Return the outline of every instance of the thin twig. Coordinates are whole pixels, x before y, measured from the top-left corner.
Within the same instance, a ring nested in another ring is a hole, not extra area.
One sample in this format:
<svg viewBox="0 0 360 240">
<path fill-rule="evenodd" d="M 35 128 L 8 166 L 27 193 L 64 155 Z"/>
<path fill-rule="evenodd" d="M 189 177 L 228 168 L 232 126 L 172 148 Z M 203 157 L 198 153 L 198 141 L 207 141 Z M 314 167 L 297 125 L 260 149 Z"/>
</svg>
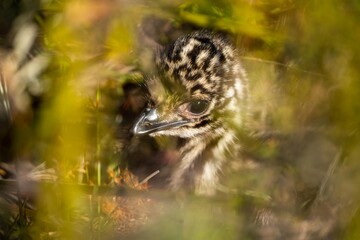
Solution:
<svg viewBox="0 0 360 240">
<path fill-rule="evenodd" d="M 147 182 L 161 171 L 159 170 L 158 170 L 154 172 L 147 177 L 136 186 L 140 186 Z"/>
<path fill-rule="evenodd" d="M 321 183 L 317 196 L 318 201 L 322 201 L 324 197 L 324 193 L 327 186 L 330 178 L 333 174 L 340 161 L 342 154 L 342 150 L 341 148 L 328 168 L 326 173 Z"/>
<path fill-rule="evenodd" d="M 313 72 L 305 70 L 292 66 L 291 65 L 278 62 L 274 61 L 266 60 L 258 58 L 250 57 L 240 57 L 244 60 L 247 60 L 260 62 L 275 65 L 280 66 L 286 68 L 292 69 L 309 74 L 314 75 L 320 76 L 324 76 L 323 74 L 315 72 Z"/>
</svg>

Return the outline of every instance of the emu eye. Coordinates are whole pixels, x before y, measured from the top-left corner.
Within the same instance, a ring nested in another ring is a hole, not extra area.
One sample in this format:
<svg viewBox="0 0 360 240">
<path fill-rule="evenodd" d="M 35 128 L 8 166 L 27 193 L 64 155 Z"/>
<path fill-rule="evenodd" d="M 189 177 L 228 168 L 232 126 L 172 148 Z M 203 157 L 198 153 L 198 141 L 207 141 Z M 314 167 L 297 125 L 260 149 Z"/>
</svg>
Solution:
<svg viewBox="0 0 360 240">
<path fill-rule="evenodd" d="M 187 111 L 195 115 L 199 115 L 205 112 L 207 109 L 209 105 L 209 102 L 205 100 L 195 100 L 193 101 L 192 101 L 188 104 Z"/>
</svg>

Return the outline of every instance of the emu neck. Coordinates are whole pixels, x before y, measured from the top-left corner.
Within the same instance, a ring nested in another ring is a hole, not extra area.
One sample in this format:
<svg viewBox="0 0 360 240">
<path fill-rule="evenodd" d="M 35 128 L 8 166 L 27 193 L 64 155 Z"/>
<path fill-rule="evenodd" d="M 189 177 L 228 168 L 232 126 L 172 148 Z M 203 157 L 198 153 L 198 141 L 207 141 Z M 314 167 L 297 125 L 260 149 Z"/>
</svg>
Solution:
<svg viewBox="0 0 360 240">
<path fill-rule="evenodd" d="M 219 131 L 212 133 L 212 136 L 201 136 L 190 139 L 184 143 L 180 150 L 180 154 L 181 160 L 176 167 L 171 177 L 170 188 L 176 191 L 181 189 L 184 187 L 189 189 L 186 190 L 194 190 L 196 194 L 205 195 L 214 195 L 218 186 L 219 179 L 219 173 L 222 165 L 226 158 L 225 153 L 228 149 L 229 145 L 233 142 L 235 137 L 234 134 L 228 133 L 224 133 L 224 131 Z"/>
</svg>

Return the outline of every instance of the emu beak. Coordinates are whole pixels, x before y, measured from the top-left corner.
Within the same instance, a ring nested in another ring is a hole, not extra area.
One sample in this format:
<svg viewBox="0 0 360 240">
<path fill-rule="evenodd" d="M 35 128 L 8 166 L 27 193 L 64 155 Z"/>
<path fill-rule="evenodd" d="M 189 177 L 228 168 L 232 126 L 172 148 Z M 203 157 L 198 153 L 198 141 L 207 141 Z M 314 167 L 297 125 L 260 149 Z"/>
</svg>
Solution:
<svg viewBox="0 0 360 240">
<path fill-rule="evenodd" d="M 184 120 L 174 121 L 170 122 L 160 121 L 156 109 L 148 108 L 146 108 L 141 114 L 135 122 L 133 128 L 132 126 L 131 132 L 135 135 L 139 135 L 150 134 L 152 133 L 161 131 L 182 126 L 189 122 L 190 121 Z"/>
</svg>

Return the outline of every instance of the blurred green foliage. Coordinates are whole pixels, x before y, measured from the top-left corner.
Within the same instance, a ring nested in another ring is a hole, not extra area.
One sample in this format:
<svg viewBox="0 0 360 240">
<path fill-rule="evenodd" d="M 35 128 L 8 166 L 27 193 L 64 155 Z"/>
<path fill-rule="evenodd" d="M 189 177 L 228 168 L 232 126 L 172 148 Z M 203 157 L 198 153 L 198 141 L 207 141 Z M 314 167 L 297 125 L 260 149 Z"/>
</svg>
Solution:
<svg viewBox="0 0 360 240">
<path fill-rule="evenodd" d="M 38 1 L 33 5 L 26 1 L 5 0 L 0 2 L 0 43 L 4 49 L 11 49 L 10 25 L 26 14 L 38 24 L 41 50 L 49 56 L 50 64 L 40 78 L 46 89 L 41 99 L 41 105 L 35 106 L 35 99 L 26 113 L 14 115 L 14 159 L 26 159 L 31 156 L 36 164 L 46 162 L 47 166 L 55 169 L 59 183 L 82 183 L 95 186 L 111 184 L 113 180 L 106 170 L 121 162 L 121 152 L 115 150 L 119 102 L 124 98 L 122 86 L 129 81 L 138 81 L 141 64 L 141 47 L 138 38 L 139 23 L 150 14 L 163 19 L 177 31 L 204 28 L 231 34 L 234 38 L 250 79 L 256 128 L 264 130 L 274 129 L 282 133 L 291 133 L 308 126 L 325 129 L 326 135 L 343 149 L 346 156 L 343 160 L 344 170 L 339 170 L 335 193 L 355 203 L 359 203 L 358 176 L 359 167 L 360 85 L 360 30 L 360 3 L 356 1 L 322 0 L 318 1 L 302 0 L 252 0 L 144 1 L 48 0 Z M 121 236 L 108 222 L 114 221 L 110 214 L 102 211 L 102 200 L 95 196 L 85 195 L 71 186 L 60 185 L 53 188 L 43 187 L 37 197 L 37 210 L 23 222 L 18 220 L 25 215 L 11 215 L 17 219 L 8 220 L 10 213 L 3 211 L 0 220 L 2 224 L 10 227 L 1 229 L 1 235 L 11 239 L 104 239 Z M 237 211 L 246 211 L 246 198 L 240 197 L 218 202 L 194 197 L 183 210 L 173 209 L 174 199 L 166 203 L 164 208 L 183 217 L 185 224 L 184 228 L 180 227 L 179 220 L 166 215 L 157 224 L 149 226 L 151 235 L 146 238 L 164 239 L 168 237 L 186 239 L 253 239 Z M 248 176 L 245 181 L 254 182 L 260 205 L 268 202 L 267 194 L 275 192 L 264 180 L 273 178 L 273 173 L 264 171 Z M 340 229 L 339 238 L 356 239 L 359 234 L 359 213 L 351 213 L 352 207 L 349 211 L 353 218 L 340 215 Z M 258 154 L 269 160 L 277 154 L 277 141 L 260 148 Z M 235 186 L 242 188 L 243 181 L 236 181 Z M 245 193 L 246 197 L 255 195 L 250 191 Z M 141 232 L 133 238 L 144 237 Z M 219 213 L 218 219 L 212 218 Z"/>
</svg>

